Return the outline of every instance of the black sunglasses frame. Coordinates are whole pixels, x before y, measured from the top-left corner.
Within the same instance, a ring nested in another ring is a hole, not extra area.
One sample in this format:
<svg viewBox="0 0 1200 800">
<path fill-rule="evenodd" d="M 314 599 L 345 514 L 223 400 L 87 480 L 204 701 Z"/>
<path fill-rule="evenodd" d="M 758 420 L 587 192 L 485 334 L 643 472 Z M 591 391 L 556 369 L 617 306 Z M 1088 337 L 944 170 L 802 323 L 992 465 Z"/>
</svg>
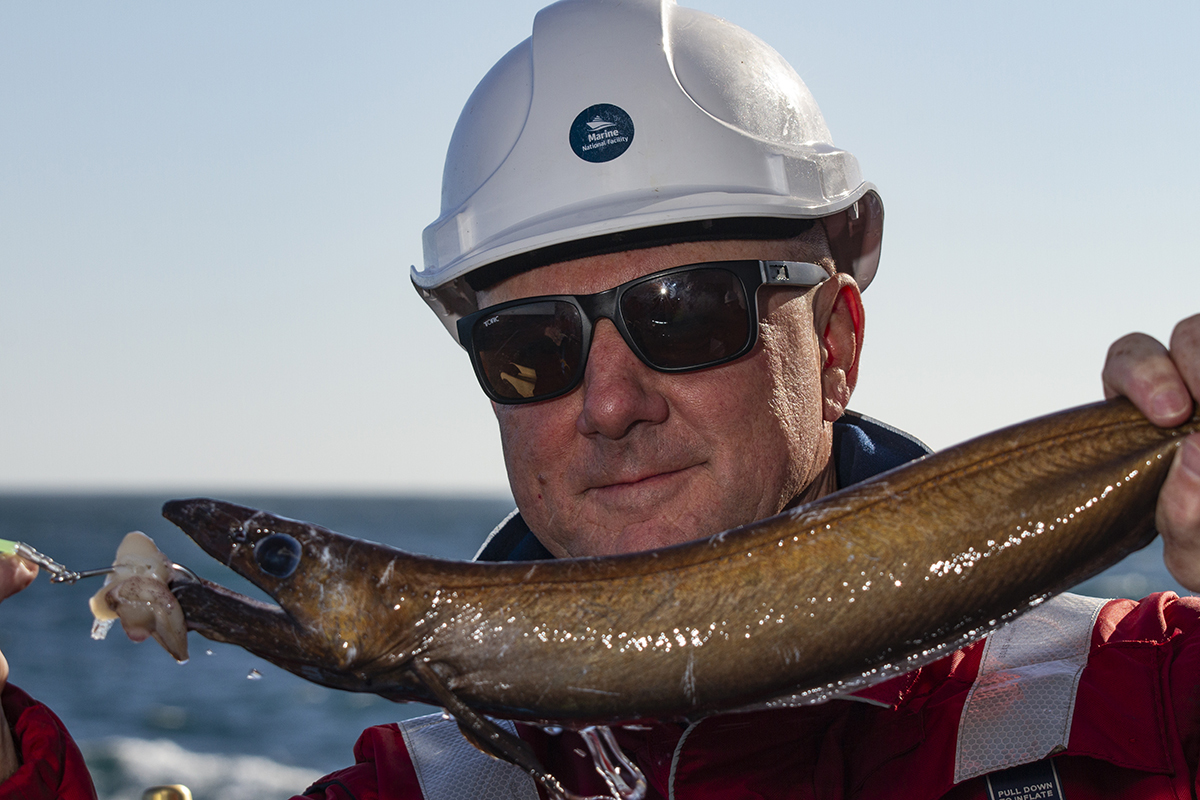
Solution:
<svg viewBox="0 0 1200 800">
<path fill-rule="evenodd" d="M 523 298 L 490 306 L 459 319 L 457 325 L 460 344 L 467 350 L 481 388 L 492 401 L 506 405 L 517 405 L 553 399 L 568 394 L 580 384 L 586 369 L 596 322 L 603 318 L 612 322 L 626 344 L 642 363 L 658 372 L 679 373 L 695 371 L 731 362 L 749 353 L 757 343 L 759 322 L 757 292 L 763 285 L 809 289 L 822 283 L 831 276 L 824 267 L 810 262 L 739 260 L 696 263 L 669 268 L 640 277 L 604 291 L 588 295 L 551 295 Z M 729 272 L 737 278 L 746 296 L 748 330 L 746 343 L 731 354 L 702 363 L 677 367 L 665 367 L 655 364 L 640 348 L 629 331 L 620 310 L 621 301 L 626 292 L 642 284 L 678 273 L 715 268 Z M 478 321 L 498 312 L 520 306 L 548 302 L 563 302 L 576 307 L 581 319 L 580 342 L 581 360 L 562 388 L 553 392 L 518 398 L 500 395 L 491 388 L 472 330 Z"/>
</svg>

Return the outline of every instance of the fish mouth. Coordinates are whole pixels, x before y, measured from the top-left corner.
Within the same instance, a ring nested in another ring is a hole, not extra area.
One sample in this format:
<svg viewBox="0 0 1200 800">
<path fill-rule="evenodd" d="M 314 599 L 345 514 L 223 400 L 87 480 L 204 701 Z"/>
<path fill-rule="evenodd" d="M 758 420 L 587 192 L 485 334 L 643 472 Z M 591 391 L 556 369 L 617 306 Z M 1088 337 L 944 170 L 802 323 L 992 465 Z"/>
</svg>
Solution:
<svg viewBox="0 0 1200 800">
<path fill-rule="evenodd" d="M 347 566 L 346 554 L 354 549 L 355 540 L 316 525 L 274 515 L 260 510 L 208 498 L 168 501 L 163 507 L 163 516 L 176 525 L 209 555 L 245 578 L 272 598 L 298 623 L 306 623 L 311 615 L 302 599 L 317 585 L 339 577 L 339 571 Z"/>
<path fill-rule="evenodd" d="M 237 598 L 244 606 L 276 609 L 297 624 L 307 624 L 311 615 L 300 601 L 313 584 L 328 578 L 332 559 L 329 552 L 348 538 L 314 525 L 273 515 L 260 510 L 208 498 L 167 501 L 162 511 L 164 517 L 176 525 L 209 555 L 255 585 L 274 600 L 278 606 L 263 603 L 197 577 L 181 577 L 172 581 L 172 587 L 201 587 L 188 592 L 220 590 L 223 597 Z M 204 624 L 204 614 L 200 608 L 190 616 L 185 606 L 185 617 L 197 626 Z"/>
<path fill-rule="evenodd" d="M 279 647 L 266 647 L 271 641 L 284 642 L 296 630 L 297 622 L 283 605 L 275 605 L 251 598 L 198 576 L 190 570 L 175 569 L 169 585 L 183 609 L 188 628 L 210 639 L 242 646 L 270 660 L 283 655 Z M 279 587 L 264 585 L 258 570 L 246 569 L 239 552 L 249 540 L 249 522 L 255 510 L 207 499 L 169 501 L 163 508 L 164 517 L 178 526 L 207 553 L 259 587 L 278 602 L 275 591 Z"/>
<path fill-rule="evenodd" d="M 310 615 L 296 599 L 310 582 L 300 564 L 313 560 L 315 550 L 322 544 L 323 529 L 231 503 L 204 498 L 168 501 L 163 508 L 163 516 L 180 528 L 207 553 L 264 591 L 277 605 L 256 600 L 200 577 L 176 572 L 169 585 L 183 609 L 188 628 L 209 639 L 237 645 L 284 668 L 325 684 L 302 666 L 327 657 L 328 646 L 315 634 Z"/>
<path fill-rule="evenodd" d="M 311 681 L 335 688 L 372 692 L 394 699 L 428 699 L 427 692 L 413 698 L 413 680 L 389 670 L 391 684 L 382 686 L 365 676 L 378 648 L 379 629 L 363 619 L 372 613 L 375 586 L 362 583 L 372 560 L 402 554 L 383 546 L 357 540 L 314 525 L 227 502 L 205 498 L 167 501 L 161 512 L 210 555 L 266 593 L 276 604 L 259 601 L 197 576 L 176 570 L 169 585 L 183 610 L 188 628 L 209 639 L 236 645 Z"/>
</svg>

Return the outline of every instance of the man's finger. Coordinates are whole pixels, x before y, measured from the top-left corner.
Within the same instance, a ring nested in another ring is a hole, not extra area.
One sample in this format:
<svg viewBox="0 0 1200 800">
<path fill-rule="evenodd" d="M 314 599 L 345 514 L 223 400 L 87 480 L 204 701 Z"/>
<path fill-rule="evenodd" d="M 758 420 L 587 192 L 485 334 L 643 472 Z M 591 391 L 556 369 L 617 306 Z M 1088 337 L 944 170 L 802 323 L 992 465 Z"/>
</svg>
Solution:
<svg viewBox="0 0 1200 800">
<path fill-rule="evenodd" d="M 1172 360 L 1194 398 L 1200 398 L 1200 313 L 1178 323 L 1173 331 L 1170 342 L 1170 355 Z"/>
<path fill-rule="evenodd" d="M 38 574 L 38 566 L 28 562 L 18 556 L 5 556 L 0 558 L 0 601 L 20 591 L 28 586 Z"/>
<path fill-rule="evenodd" d="M 1105 397 L 1127 396 L 1154 424 L 1165 426 L 1179 425 L 1190 417 L 1192 398 L 1176 364 L 1165 347 L 1147 334 L 1133 333 L 1120 338 L 1110 347 L 1102 375 Z M 1190 327 L 1183 334 L 1189 338 L 1193 333 Z M 1190 339 L 1184 342 L 1185 349 L 1190 346 Z"/>
<path fill-rule="evenodd" d="M 1156 512 L 1156 525 L 1163 538 L 1164 548 L 1164 561 L 1173 578 L 1190 591 L 1200 593 L 1200 434 L 1194 434 L 1185 440 L 1175 458 L 1159 496 Z"/>
</svg>

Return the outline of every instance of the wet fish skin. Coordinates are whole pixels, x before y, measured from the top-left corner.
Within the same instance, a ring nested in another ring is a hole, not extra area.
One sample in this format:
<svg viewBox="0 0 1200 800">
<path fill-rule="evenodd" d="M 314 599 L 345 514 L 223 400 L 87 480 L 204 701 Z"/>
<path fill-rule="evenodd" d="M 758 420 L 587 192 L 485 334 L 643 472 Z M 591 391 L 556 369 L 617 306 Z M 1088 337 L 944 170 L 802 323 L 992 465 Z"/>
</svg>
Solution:
<svg viewBox="0 0 1200 800">
<path fill-rule="evenodd" d="M 432 702 L 431 674 L 467 706 L 492 716 L 577 723 L 694 716 L 761 704 L 782 695 L 805 693 L 802 703 L 884 678 L 985 635 L 992 626 L 1102 570 L 1152 540 L 1155 501 L 1175 449 L 1186 433 L 1200 429 L 1200 413 L 1179 429 L 1156 429 L 1125 401 L 1075 408 L 981 437 L 767 520 L 671 548 L 606 558 L 479 565 L 425 558 L 215 500 L 172 501 L 163 512 L 208 552 L 276 598 L 283 610 L 254 603 L 206 582 L 172 584 L 191 628 L 210 638 L 235 643 L 318 684 Z M 287 533 L 302 544 L 297 572 L 282 580 L 262 572 L 253 558 L 254 545 L 273 533 Z"/>
</svg>

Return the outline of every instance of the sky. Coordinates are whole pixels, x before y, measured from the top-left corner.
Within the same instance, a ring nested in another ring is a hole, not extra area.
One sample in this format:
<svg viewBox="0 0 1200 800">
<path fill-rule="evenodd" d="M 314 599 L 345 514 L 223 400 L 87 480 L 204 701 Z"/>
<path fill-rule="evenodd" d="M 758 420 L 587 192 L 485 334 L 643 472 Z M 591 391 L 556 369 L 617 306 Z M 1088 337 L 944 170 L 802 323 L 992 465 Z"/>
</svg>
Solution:
<svg viewBox="0 0 1200 800">
<path fill-rule="evenodd" d="M 439 214 L 441 165 L 452 128 L 471 89 L 499 57 L 529 34 L 539 2 L 371 2 L 39 3 L 0 3 L 0 491 L 284 492 L 502 494 L 507 490 L 495 421 L 462 353 L 411 289 L 408 266 L 421 261 L 421 230 Z M 887 216 L 880 272 L 866 293 L 867 333 L 855 408 L 943 447 L 1010 423 L 1101 398 L 1099 372 L 1109 342 L 1136 329 L 1166 340 L 1175 321 L 1200 311 L 1200 266 L 1195 251 L 1200 129 L 1200 3 L 803 3 L 792 0 L 697 0 L 686 4 L 726 18 L 761 36 L 792 63 L 817 98 L 836 143 L 854 154 L 883 197 Z"/>
</svg>

